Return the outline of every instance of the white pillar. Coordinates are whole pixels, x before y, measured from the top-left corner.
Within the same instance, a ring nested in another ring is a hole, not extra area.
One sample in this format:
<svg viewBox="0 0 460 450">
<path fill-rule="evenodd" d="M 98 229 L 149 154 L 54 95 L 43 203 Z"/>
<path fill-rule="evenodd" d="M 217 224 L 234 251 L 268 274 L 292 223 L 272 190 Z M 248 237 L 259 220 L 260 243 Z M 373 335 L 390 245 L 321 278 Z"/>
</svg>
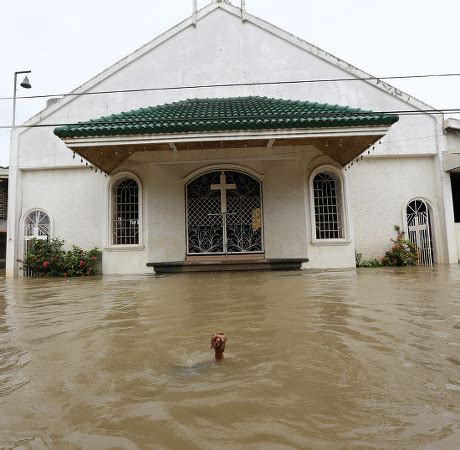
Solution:
<svg viewBox="0 0 460 450">
<path fill-rule="evenodd" d="M 19 130 L 16 129 L 11 131 L 9 173 L 8 188 L 8 205 L 7 228 L 7 243 L 6 266 L 6 277 L 13 277 L 18 276 L 18 273 L 19 241 L 21 234 L 19 229 L 19 225 L 21 213 L 22 197 L 22 185 L 21 172 L 18 167 Z"/>
<path fill-rule="evenodd" d="M 452 190 L 450 177 L 450 173 L 444 171 L 443 166 L 443 153 L 447 152 L 447 145 L 446 138 L 443 132 L 443 118 L 436 116 L 436 134 L 438 153 L 435 162 L 435 170 L 439 175 L 439 185 L 441 201 L 440 209 L 441 235 L 445 233 L 445 239 L 443 244 L 444 250 L 439 262 L 453 264 L 458 263 L 457 247 L 453 203 Z M 442 237 L 436 237 L 440 244 L 443 240 Z"/>
</svg>

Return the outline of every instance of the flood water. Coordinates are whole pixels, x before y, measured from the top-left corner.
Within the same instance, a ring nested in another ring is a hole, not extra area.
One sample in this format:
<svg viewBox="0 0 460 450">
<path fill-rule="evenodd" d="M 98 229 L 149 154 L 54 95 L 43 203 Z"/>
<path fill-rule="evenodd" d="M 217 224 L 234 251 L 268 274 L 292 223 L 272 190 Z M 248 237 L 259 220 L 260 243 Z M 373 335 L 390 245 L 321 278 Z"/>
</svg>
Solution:
<svg viewBox="0 0 460 450">
<path fill-rule="evenodd" d="M 139 448 L 236 449 L 240 448 L 385 449 L 403 448 L 432 449 L 460 449 L 460 266 L 429 269 L 366 269 L 338 272 L 265 272 L 188 274 L 165 276 L 128 276 L 81 279 L 0 279 L 0 448 Z M 222 330 L 229 336 L 224 360 L 216 362 L 208 345 L 212 334 Z"/>
</svg>

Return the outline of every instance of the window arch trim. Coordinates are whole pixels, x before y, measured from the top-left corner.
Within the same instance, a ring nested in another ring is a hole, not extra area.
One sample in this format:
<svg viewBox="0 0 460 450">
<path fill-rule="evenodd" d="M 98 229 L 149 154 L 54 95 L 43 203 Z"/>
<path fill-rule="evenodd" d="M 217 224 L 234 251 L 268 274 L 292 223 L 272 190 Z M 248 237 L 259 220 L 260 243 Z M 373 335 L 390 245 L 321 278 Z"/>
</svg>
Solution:
<svg viewBox="0 0 460 450">
<path fill-rule="evenodd" d="M 105 250 L 110 251 L 131 251 L 142 250 L 144 249 L 143 228 L 143 188 L 140 178 L 132 172 L 126 171 L 122 171 L 111 176 L 107 188 L 107 213 L 106 242 Z M 114 190 L 123 180 L 132 180 L 137 183 L 138 191 L 138 243 L 134 244 L 119 244 L 113 243 L 113 225 L 114 203 Z"/>
<path fill-rule="evenodd" d="M 334 246 L 347 245 L 351 242 L 349 236 L 348 209 L 345 178 L 340 168 L 333 165 L 320 165 L 312 171 L 309 177 L 310 207 L 311 240 L 311 244 L 315 246 Z M 342 237 L 338 238 L 316 238 L 316 231 L 315 203 L 314 192 L 314 180 L 317 175 L 323 173 L 324 173 L 332 176 L 339 185 L 338 199 L 340 203 L 341 213 L 342 233 Z"/>
</svg>

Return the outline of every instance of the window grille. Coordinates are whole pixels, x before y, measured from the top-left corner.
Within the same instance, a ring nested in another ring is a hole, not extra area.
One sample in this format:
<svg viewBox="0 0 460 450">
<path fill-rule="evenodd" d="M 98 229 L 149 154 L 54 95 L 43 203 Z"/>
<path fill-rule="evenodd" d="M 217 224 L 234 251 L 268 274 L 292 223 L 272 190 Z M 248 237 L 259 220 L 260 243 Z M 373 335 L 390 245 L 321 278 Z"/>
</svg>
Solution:
<svg viewBox="0 0 460 450">
<path fill-rule="evenodd" d="M 5 220 L 7 219 L 8 199 L 8 190 L 7 186 L 0 186 L 0 220 Z"/>
<path fill-rule="evenodd" d="M 118 182 L 113 188 L 112 225 L 112 245 L 134 245 L 139 244 L 139 187 L 136 181 L 132 179 L 125 179 Z"/>
<path fill-rule="evenodd" d="M 315 222 L 316 239 L 336 239 L 344 237 L 343 226 L 343 221 L 341 203 L 341 194 L 340 183 L 331 175 L 327 173 L 319 173 L 314 178 L 313 183 Z"/>
<path fill-rule="evenodd" d="M 26 241 L 30 241 L 33 239 L 48 240 L 50 233 L 50 221 L 49 216 L 44 212 L 39 210 L 35 210 L 30 213 L 26 216 L 24 223 L 24 235 Z"/>
</svg>

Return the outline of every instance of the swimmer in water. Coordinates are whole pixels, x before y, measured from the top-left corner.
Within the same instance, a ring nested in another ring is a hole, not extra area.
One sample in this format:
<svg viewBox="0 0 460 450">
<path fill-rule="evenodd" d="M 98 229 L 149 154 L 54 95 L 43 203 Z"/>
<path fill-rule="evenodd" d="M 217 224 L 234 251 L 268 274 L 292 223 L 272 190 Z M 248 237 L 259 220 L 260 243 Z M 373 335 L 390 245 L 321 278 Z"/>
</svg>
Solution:
<svg viewBox="0 0 460 450">
<path fill-rule="evenodd" d="M 223 354 L 225 350 L 225 344 L 227 340 L 227 339 L 226 335 L 222 332 L 220 332 L 212 336 L 211 343 L 211 349 L 215 349 L 215 360 L 219 360 L 223 359 L 224 355 Z"/>
</svg>

